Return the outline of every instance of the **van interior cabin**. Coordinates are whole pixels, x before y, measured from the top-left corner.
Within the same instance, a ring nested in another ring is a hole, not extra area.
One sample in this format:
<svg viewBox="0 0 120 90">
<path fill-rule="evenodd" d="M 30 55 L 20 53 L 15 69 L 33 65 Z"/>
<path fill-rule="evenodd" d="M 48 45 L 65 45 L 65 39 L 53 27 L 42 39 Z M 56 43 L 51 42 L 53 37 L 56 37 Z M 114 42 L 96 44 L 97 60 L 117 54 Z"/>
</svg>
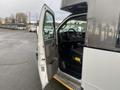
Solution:
<svg viewBox="0 0 120 90">
<path fill-rule="evenodd" d="M 70 12 L 71 10 L 72 15 L 67 19 L 66 20 L 59 28 L 58 31 L 58 45 L 59 61 L 59 66 L 60 70 L 78 79 L 81 79 L 82 67 L 83 53 L 83 49 L 85 42 L 85 35 L 87 28 L 87 3 L 83 2 L 85 3 L 76 4 L 78 5 L 72 7 L 72 8 L 67 7 L 67 9 L 65 8 L 63 9 Z"/>
</svg>

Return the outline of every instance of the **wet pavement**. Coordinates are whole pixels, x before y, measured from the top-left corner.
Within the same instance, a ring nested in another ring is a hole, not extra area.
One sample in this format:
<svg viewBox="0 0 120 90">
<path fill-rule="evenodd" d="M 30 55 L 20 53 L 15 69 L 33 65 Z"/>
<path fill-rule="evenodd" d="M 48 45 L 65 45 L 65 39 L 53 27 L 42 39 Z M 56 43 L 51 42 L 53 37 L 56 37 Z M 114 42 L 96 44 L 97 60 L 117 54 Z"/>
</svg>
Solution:
<svg viewBox="0 0 120 90">
<path fill-rule="evenodd" d="M 36 56 L 35 54 L 36 52 L 37 44 L 36 33 L 32 33 L 25 31 L 12 30 L 4 29 L 0 29 L 0 90 L 41 90 L 41 85 L 38 72 Z M 67 90 L 67 89 L 56 81 L 54 80 L 52 80 L 50 84 L 47 86 L 45 90 Z"/>
</svg>

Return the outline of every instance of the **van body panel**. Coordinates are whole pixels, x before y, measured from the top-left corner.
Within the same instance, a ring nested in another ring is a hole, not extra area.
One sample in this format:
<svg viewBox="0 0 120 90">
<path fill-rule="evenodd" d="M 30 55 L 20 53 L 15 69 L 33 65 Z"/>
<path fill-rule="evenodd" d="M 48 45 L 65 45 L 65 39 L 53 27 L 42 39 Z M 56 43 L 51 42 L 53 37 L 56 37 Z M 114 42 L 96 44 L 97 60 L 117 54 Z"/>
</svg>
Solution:
<svg viewBox="0 0 120 90">
<path fill-rule="evenodd" d="M 87 20 L 88 22 L 86 36 L 86 47 L 84 48 L 83 59 L 82 78 L 82 86 L 84 89 L 85 90 L 119 90 L 120 88 L 120 84 L 119 86 L 120 80 L 119 78 L 120 74 L 119 70 L 120 66 L 120 43 L 120 1 L 118 0 L 94 0 L 94 3 L 93 0 L 89 0 L 88 3 L 88 9 Z"/>
<path fill-rule="evenodd" d="M 83 60 L 84 58 L 83 62 L 83 66 L 82 79 L 82 86 L 84 89 L 85 90 L 120 90 L 120 84 L 119 86 L 120 81 L 120 77 L 119 79 L 120 73 L 120 69 L 119 71 L 120 65 L 120 54 L 116 52 L 112 52 L 108 51 L 95 49 L 86 47 L 84 49 Z M 91 87 L 93 89 L 90 89 Z M 90 88 L 88 88 L 89 86 Z"/>
</svg>

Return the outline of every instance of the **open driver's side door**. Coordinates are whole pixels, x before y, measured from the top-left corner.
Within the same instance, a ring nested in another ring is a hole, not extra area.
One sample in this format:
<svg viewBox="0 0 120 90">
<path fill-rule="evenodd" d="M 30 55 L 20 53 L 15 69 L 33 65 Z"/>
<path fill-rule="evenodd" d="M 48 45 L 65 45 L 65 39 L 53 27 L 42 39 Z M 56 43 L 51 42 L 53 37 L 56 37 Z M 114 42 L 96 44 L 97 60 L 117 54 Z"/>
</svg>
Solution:
<svg viewBox="0 0 120 90">
<path fill-rule="evenodd" d="M 39 26 L 37 31 L 38 39 L 38 66 L 40 78 L 41 79 L 42 89 L 46 88 L 45 87 L 49 82 L 49 80 L 51 80 L 54 74 L 57 72 L 58 68 L 58 62 L 56 54 L 55 34 L 55 23 L 54 14 L 52 10 L 46 5 L 44 5 L 42 9 L 40 19 Z"/>
</svg>

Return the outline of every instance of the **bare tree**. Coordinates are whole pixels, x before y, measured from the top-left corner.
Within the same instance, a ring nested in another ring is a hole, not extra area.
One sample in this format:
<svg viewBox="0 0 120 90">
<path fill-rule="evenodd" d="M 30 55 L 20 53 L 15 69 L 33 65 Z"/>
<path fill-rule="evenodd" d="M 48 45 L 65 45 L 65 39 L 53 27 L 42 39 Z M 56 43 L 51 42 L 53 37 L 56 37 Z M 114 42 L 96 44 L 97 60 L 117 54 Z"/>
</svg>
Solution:
<svg viewBox="0 0 120 90">
<path fill-rule="evenodd" d="M 27 15 L 24 13 L 16 13 L 16 23 L 22 23 L 26 24 L 27 22 Z"/>
<path fill-rule="evenodd" d="M 13 14 L 10 16 L 11 22 L 11 23 L 15 23 L 15 18 Z"/>
</svg>

